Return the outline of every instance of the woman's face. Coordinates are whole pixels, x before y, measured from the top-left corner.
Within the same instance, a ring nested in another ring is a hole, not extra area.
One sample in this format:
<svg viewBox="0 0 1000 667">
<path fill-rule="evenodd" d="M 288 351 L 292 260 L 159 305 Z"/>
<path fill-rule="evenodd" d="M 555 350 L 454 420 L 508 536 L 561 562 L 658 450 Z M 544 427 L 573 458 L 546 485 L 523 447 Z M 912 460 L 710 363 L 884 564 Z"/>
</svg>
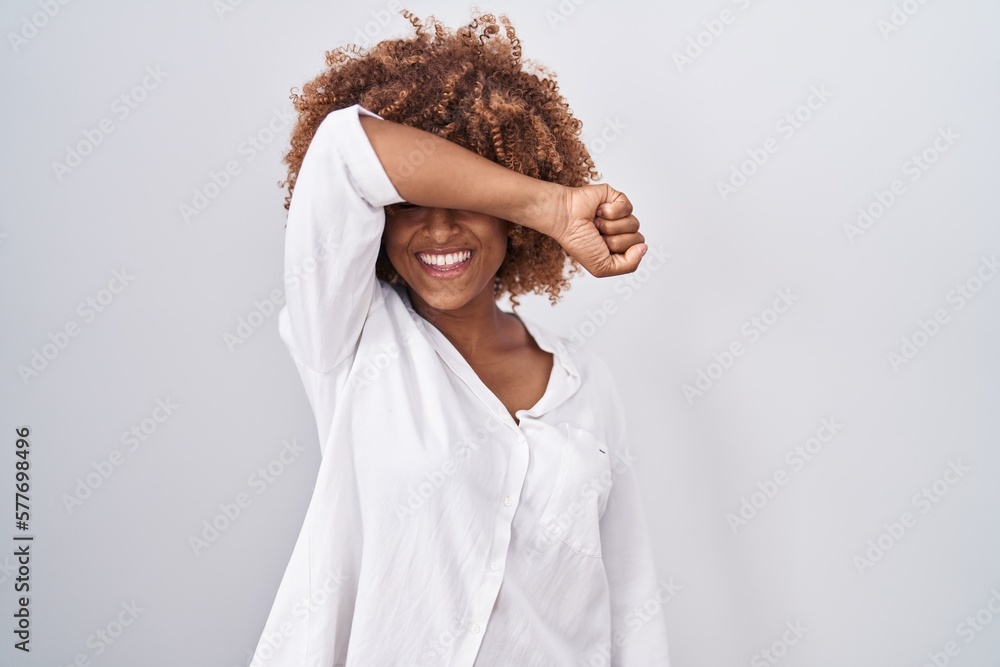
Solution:
<svg viewBox="0 0 1000 667">
<path fill-rule="evenodd" d="M 410 289 L 411 296 L 415 295 L 430 307 L 439 310 L 453 310 L 461 308 L 478 297 L 494 301 L 493 288 L 494 277 L 506 255 L 508 222 L 482 213 L 454 209 L 434 208 L 403 204 L 387 212 L 383 240 L 390 262 Z"/>
</svg>

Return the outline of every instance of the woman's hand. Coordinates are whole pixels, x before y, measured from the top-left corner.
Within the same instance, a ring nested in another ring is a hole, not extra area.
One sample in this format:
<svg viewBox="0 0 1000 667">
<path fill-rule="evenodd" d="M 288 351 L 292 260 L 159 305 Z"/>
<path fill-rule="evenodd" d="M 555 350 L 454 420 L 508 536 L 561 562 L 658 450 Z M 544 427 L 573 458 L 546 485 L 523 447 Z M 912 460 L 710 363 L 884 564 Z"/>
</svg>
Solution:
<svg viewBox="0 0 1000 667">
<path fill-rule="evenodd" d="M 648 248 L 639 229 L 639 221 L 632 213 L 633 207 L 626 195 L 605 184 L 565 188 L 553 228 L 549 234 L 557 240 L 567 253 L 595 277 L 607 277 L 634 272 Z"/>
</svg>

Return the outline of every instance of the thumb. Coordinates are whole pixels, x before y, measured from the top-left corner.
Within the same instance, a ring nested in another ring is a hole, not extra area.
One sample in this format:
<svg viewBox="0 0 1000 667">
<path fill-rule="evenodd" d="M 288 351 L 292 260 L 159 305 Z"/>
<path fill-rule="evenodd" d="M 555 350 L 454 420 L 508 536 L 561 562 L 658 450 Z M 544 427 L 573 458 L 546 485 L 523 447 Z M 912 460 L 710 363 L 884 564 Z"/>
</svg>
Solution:
<svg viewBox="0 0 1000 667">
<path fill-rule="evenodd" d="M 611 254 L 612 269 L 610 275 L 619 275 L 633 272 L 637 269 L 642 258 L 648 249 L 647 243 L 639 243 L 628 248 L 624 254 Z"/>
</svg>

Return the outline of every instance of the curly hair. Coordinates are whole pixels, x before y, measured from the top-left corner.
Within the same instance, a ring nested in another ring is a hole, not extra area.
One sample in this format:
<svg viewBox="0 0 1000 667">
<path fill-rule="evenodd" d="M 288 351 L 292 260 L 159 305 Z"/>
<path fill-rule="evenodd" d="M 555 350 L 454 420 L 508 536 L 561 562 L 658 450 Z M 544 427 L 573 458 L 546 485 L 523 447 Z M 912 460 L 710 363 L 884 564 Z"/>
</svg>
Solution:
<svg viewBox="0 0 1000 667">
<path fill-rule="evenodd" d="M 298 172 L 307 149 L 321 121 L 332 111 L 358 104 L 388 120 L 424 130 L 447 139 L 497 163 L 534 178 L 573 187 L 581 186 L 601 177 L 580 136 L 582 126 L 559 91 L 554 73 L 534 61 L 526 61 L 522 70 L 521 45 L 509 18 L 473 10 L 471 21 L 453 32 L 431 16 L 423 22 L 405 8 L 401 13 L 415 29 L 411 38 L 386 39 L 367 49 L 351 44 L 326 52 L 326 69 L 290 96 L 299 115 L 291 133 L 290 148 L 282 160 L 287 166 L 285 209 L 289 207 Z M 518 306 L 518 295 L 547 293 L 553 306 L 581 267 L 553 238 L 511 221 L 508 233 L 507 254 L 494 279 L 494 297 L 508 294 L 514 307 Z M 401 280 L 388 258 L 383 241 L 376 264 L 376 277 L 393 285 Z M 385 208 L 390 215 L 395 204 Z"/>
</svg>

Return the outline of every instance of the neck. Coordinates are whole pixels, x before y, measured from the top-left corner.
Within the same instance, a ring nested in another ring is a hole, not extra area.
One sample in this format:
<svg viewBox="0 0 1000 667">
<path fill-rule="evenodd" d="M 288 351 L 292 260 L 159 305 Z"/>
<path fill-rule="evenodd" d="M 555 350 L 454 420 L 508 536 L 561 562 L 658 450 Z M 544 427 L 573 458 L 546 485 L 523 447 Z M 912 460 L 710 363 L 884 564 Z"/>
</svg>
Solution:
<svg viewBox="0 0 1000 667">
<path fill-rule="evenodd" d="M 456 309 L 442 310 L 429 305 L 407 286 L 406 289 L 414 310 L 438 329 L 470 363 L 477 359 L 486 358 L 510 346 L 512 332 L 520 323 L 514 324 L 515 317 L 501 310 L 493 298 L 492 289 L 486 289 L 466 304 Z"/>
</svg>

